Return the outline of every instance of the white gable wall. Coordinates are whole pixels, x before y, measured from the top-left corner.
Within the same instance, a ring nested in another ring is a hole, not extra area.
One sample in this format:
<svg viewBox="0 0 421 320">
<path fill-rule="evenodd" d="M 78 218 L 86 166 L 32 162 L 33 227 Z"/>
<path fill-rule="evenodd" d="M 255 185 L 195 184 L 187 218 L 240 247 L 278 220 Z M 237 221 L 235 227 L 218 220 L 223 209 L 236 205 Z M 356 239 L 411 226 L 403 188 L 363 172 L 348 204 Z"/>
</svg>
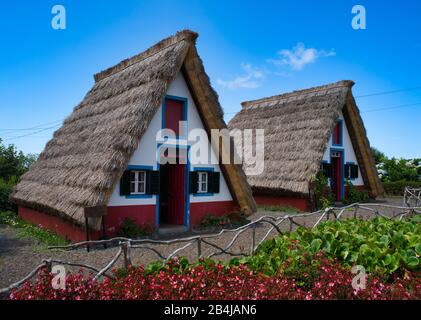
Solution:
<svg viewBox="0 0 421 320">
<path fill-rule="evenodd" d="M 153 170 L 157 170 L 157 149 L 156 134 L 161 129 L 162 123 L 162 105 L 154 116 L 147 130 L 141 139 L 139 146 L 132 156 L 129 162 L 129 166 L 150 166 Z M 167 92 L 168 95 L 187 98 L 187 107 L 188 111 L 187 120 L 189 133 L 193 129 L 205 129 L 183 76 L 180 72 L 171 84 Z M 190 203 L 202 202 L 231 201 L 232 197 L 224 177 L 218 164 L 200 164 L 196 165 L 190 164 L 190 172 L 197 168 L 212 168 L 216 172 L 221 172 L 220 179 L 220 192 L 211 196 L 198 196 L 190 195 Z M 112 206 L 145 205 L 156 204 L 156 195 L 149 196 L 148 198 L 127 198 L 124 196 L 120 196 L 119 182 L 113 192 L 108 205 Z M 207 144 L 212 153 L 211 156 L 215 160 L 215 154 L 210 146 L 209 139 L 200 142 L 202 145 Z"/>
<path fill-rule="evenodd" d="M 350 181 L 355 185 L 360 186 L 364 185 L 364 182 L 362 178 L 360 169 L 360 165 L 357 160 L 347 128 L 342 112 L 341 111 L 339 118 L 343 124 L 342 126 L 343 144 L 342 146 L 334 146 L 332 142 L 332 134 L 329 140 L 328 145 L 323 156 L 323 161 L 330 163 L 330 150 L 331 148 L 344 150 L 344 164 L 348 163 L 346 162 L 357 164 L 359 168 L 358 171 L 358 178 Z"/>
<path fill-rule="evenodd" d="M 201 119 L 184 78 L 180 72 L 170 86 L 167 93 L 168 95 L 186 97 L 188 100 L 188 114 L 187 119 L 189 132 L 194 129 L 204 129 Z M 227 184 L 218 164 L 199 164 L 196 165 L 190 164 L 190 171 L 192 171 L 196 168 L 206 167 L 207 168 L 213 168 L 215 172 L 221 172 L 220 177 L 220 192 L 211 196 L 196 196 L 190 195 L 190 202 L 202 202 L 225 201 L 232 200 Z M 205 143 L 211 152 L 212 163 L 217 161 L 213 161 L 216 157 L 208 139 L 204 141 L 200 140 L 200 144 L 204 147 Z"/>
</svg>

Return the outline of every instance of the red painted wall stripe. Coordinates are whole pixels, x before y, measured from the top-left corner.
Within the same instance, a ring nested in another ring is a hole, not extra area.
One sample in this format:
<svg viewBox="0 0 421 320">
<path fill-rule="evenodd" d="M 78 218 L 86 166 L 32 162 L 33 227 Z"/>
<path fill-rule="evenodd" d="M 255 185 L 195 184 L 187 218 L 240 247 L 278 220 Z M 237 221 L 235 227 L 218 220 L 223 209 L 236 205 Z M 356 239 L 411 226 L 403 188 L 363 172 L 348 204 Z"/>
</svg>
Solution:
<svg viewBox="0 0 421 320">
<path fill-rule="evenodd" d="M 38 211 L 22 207 L 18 207 L 18 214 L 21 218 L 42 228 L 52 231 L 57 234 L 73 242 L 78 242 L 86 240 L 86 234 L 84 229 L 76 225 L 62 219 L 56 216 L 46 214 Z M 91 239 L 99 239 L 99 233 L 97 232 L 91 232 Z"/>
<path fill-rule="evenodd" d="M 119 231 L 119 227 L 125 218 L 129 218 L 136 222 L 137 225 L 142 226 L 148 225 L 149 226 L 155 226 L 156 205 L 134 205 L 132 206 L 115 206 L 107 208 L 107 214 L 105 217 L 105 225 L 106 233 L 107 237 L 112 237 L 117 235 Z"/>
<path fill-rule="evenodd" d="M 284 206 L 288 206 L 293 207 L 301 211 L 308 211 L 309 209 L 309 204 L 307 199 L 302 198 L 286 197 L 281 196 L 259 195 L 254 195 L 255 202 L 259 205 L 269 205 Z"/>
<path fill-rule="evenodd" d="M 219 201 L 215 202 L 208 202 L 190 203 L 190 225 L 192 226 L 200 224 L 200 223 L 206 215 L 210 213 L 216 216 L 220 216 L 231 213 L 235 211 L 239 211 L 238 207 L 234 201 Z"/>
<path fill-rule="evenodd" d="M 78 242 L 86 240 L 86 234 L 84 228 L 78 225 L 74 224 L 59 217 L 51 215 L 31 209 L 23 207 L 18 207 L 18 213 L 21 218 L 33 224 L 49 230 L 73 242 Z M 135 221 L 140 226 L 144 225 L 155 226 L 156 212 L 156 205 L 140 205 L 136 206 L 115 206 L 107 208 L 107 214 L 105 218 L 106 237 L 113 237 L 118 234 L 121 224 L 125 218 L 129 218 Z M 219 201 L 214 202 L 190 203 L 190 225 L 193 226 L 199 224 L 205 216 L 209 213 L 219 216 L 230 213 L 234 211 L 240 211 L 234 201 Z M 91 239 L 97 239 L 102 235 L 102 231 L 91 231 L 90 235 Z"/>
</svg>

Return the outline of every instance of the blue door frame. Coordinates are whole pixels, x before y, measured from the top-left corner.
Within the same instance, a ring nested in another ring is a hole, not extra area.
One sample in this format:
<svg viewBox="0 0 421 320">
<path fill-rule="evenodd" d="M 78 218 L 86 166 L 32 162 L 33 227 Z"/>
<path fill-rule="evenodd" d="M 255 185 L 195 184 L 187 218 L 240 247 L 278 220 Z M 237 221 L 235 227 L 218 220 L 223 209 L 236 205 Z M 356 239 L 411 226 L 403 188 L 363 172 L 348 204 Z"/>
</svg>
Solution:
<svg viewBox="0 0 421 320">
<path fill-rule="evenodd" d="M 332 152 L 337 152 L 341 153 L 341 175 L 340 188 L 341 199 L 338 200 L 343 200 L 344 198 L 345 193 L 344 182 L 344 172 L 345 154 L 345 150 L 343 149 L 334 148 L 330 148 L 330 155 L 329 153 L 330 159 L 330 163 L 332 163 Z"/>
<path fill-rule="evenodd" d="M 190 196 L 189 187 L 190 165 L 189 156 L 190 146 L 186 145 L 181 145 L 165 144 L 159 143 L 157 146 L 157 169 L 160 173 L 160 161 L 159 163 L 160 155 L 160 150 L 162 146 L 170 148 L 176 148 L 178 153 L 178 149 L 187 149 L 187 155 L 186 153 L 187 160 L 186 167 L 185 182 L 184 180 L 185 186 L 185 191 L 184 214 L 184 225 L 187 231 L 190 227 Z M 160 201 L 158 193 L 156 200 L 156 225 L 159 229 L 160 220 L 159 222 Z M 159 173 L 159 179 L 161 176 Z"/>
</svg>

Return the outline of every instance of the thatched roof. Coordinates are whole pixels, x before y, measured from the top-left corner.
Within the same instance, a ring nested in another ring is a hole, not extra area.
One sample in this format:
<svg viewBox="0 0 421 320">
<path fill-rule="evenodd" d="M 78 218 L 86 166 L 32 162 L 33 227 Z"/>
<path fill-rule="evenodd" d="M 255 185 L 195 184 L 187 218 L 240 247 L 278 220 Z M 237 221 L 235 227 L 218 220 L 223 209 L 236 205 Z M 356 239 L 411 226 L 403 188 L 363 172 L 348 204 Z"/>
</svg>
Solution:
<svg viewBox="0 0 421 320">
<path fill-rule="evenodd" d="M 179 72 L 183 72 L 202 119 L 207 130 L 226 127 L 216 92 L 212 89 L 201 60 L 197 53 L 195 43 L 198 35 L 187 29 L 158 43 L 149 49 L 106 70 L 95 75 L 95 84 L 85 97 L 50 140 L 38 160 L 22 178 L 10 198 L 16 204 L 60 216 L 80 224 L 84 222 L 83 212 L 85 207 L 106 205 L 114 189 L 154 115 L 158 110 L 170 84 Z M 244 174 L 240 166 L 223 165 L 221 167 L 233 196 L 243 210 L 250 212 L 255 211 L 255 204 Z M 99 227 L 96 222 L 93 227 Z"/>
<path fill-rule="evenodd" d="M 360 167 L 364 182 L 375 196 L 382 190 L 370 149 L 366 133 L 358 108 L 352 95 L 353 81 L 341 81 L 336 83 L 280 95 L 242 103 L 243 108 L 229 123 L 228 128 L 233 129 L 265 129 L 265 156 L 264 171 L 261 175 L 248 176 L 248 180 L 254 192 L 297 195 L 306 196 L 309 191 L 309 184 L 319 170 L 321 161 L 337 118 L 342 110 Z"/>
</svg>

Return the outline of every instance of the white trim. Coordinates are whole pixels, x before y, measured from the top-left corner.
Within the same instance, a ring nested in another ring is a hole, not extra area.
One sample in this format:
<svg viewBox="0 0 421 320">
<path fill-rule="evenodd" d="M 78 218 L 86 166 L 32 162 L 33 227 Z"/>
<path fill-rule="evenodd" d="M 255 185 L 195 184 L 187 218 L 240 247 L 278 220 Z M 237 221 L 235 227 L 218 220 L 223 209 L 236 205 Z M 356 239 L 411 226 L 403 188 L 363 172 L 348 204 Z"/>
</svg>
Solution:
<svg viewBox="0 0 421 320">
<path fill-rule="evenodd" d="M 198 171 L 198 189 L 197 193 L 208 193 L 208 181 L 209 177 L 208 172 L 204 171 Z"/>
<path fill-rule="evenodd" d="M 131 176 L 130 179 L 130 190 L 132 190 L 132 185 L 134 190 L 134 191 L 129 194 L 134 195 L 146 194 L 146 171 L 140 170 L 133 170 L 130 172 L 134 174 L 134 179 L 133 181 Z M 143 191 L 138 191 L 142 189 L 141 186 L 143 187 Z"/>
</svg>

